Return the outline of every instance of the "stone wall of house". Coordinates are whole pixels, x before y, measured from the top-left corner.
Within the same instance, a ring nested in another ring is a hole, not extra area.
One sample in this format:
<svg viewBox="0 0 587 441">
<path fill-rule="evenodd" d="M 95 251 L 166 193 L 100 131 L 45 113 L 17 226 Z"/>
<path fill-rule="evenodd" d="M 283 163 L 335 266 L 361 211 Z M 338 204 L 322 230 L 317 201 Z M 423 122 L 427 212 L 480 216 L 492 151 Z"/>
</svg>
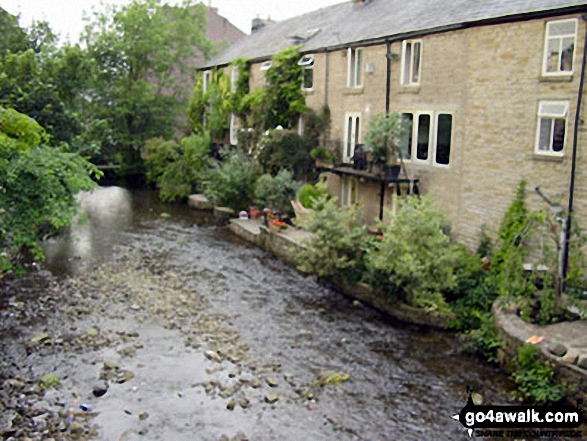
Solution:
<svg viewBox="0 0 587 441">
<path fill-rule="evenodd" d="M 556 17 L 474 27 L 422 37 L 421 81 L 416 87 L 400 84 L 402 42 L 391 43 L 390 111 L 448 113 L 453 115 L 452 141 L 449 166 L 433 164 L 432 149 L 429 162 L 405 161 L 409 177 L 420 179 L 421 193 L 432 192 L 449 217 L 455 237 L 473 248 L 479 243 L 482 230 L 494 236 L 521 180 L 525 178 L 528 183 L 527 202 L 532 209 L 548 209 L 534 191 L 537 186 L 553 201 L 567 204 L 573 140 L 574 120 L 582 59 L 585 24 L 579 15 Z M 307 104 L 319 113 L 326 100 L 331 112 L 331 128 L 329 144 L 343 152 L 347 113 L 352 112 L 360 116 L 359 143 L 363 142 L 370 118 L 385 111 L 387 47 L 383 44 L 363 48 L 363 87 L 347 87 L 348 53 L 347 49 L 314 54 L 314 89 L 305 93 Z M 546 22 L 567 18 L 578 18 L 573 75 L 556 78 L 542 76 L 542 69 Z M 535 154 L 539 101 L 569 101 L 570 105 L 567 121 L 565 153 L 562 159 Z M 587 177 L 581 171 L 587 169 L 586 147 L 587 135 L 583 117 L 580 123 L 575 198 L 576 218 L 580 221 L 587 217 Z M 358 201 L 365 204 L 365 222 L 370 225 L 379 214 L 380 184 L 369 182 L 358 182 Z M 263 73 L 258 62 L 251 67 L 251 90 L 263 86 Z M 341 177 L 327 174 L 329 188 L 340 197 L 344 186 Z M 395 190 L 392 186 L 386 190 L 385 207 L 392 210 Z M 587 110 L 583 102 L 583 115 Z"/>
</svg>

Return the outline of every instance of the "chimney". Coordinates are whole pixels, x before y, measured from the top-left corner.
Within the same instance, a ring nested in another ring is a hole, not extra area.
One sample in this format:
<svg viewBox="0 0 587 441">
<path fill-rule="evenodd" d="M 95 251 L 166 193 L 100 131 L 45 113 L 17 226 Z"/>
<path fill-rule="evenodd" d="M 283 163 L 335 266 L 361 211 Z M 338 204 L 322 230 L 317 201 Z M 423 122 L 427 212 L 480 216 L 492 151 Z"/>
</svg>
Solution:
<svg viewBox="0 0 587 441">
<path fill-rule="evenodd" d="M 272 22 L 272 21 L 269 17 L 266 19 L 262 19 L 258 17 L 252 20 L 251 34 L 252 33 L 253 33 L 260 29 L 267 24 Z"/>
</svg>

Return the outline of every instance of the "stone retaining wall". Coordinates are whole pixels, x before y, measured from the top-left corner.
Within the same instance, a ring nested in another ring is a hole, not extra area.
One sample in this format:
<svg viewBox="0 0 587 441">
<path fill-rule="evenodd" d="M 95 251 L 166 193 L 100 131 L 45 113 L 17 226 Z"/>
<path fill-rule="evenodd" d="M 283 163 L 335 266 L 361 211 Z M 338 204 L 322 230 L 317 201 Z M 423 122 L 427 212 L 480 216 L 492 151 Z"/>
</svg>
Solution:
<svg viewBox="0 0 587 441">
<path fill-rule="evenodd" d="M 528 335 L 528 324 L 518 317 L 512 309 L 498 300 L 493 305 L 492 312 L 495 319 L 495 328 L 498 334 L 505 342 L 505 348 L 499 351 L 498 356 L 499 362 L 503 369 L 510 373 L 514 371 L 515 367 L 514 363 L 517 357 L 519 348 L 526 344 L 526 340 L 532 335 Z M 585 371 L 574 365 L 563 361 L 562 357 L 557 357 L 548 352 L 546 344 L 540 344 L 539 346 L 542 351 L 542 360 L 553 365 L 555 370 L 555 380 L 564 387 L 564 388 L 573 399 L 580 398 L 587 402 L 587 376 Z"/>
</svg>

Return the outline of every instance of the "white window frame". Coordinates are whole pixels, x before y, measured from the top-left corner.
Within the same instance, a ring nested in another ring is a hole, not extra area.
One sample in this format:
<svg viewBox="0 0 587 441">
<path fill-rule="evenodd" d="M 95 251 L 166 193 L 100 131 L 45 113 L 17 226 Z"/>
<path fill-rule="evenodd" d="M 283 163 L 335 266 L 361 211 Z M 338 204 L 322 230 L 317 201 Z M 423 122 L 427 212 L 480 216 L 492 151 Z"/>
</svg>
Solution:
<svg viewBox="0 0 587 441">
<path fill-rule="evenodd" d="M 412 129 L 412 141 L 409 147 L 410 159 L 403 158 L 403 162 L 428 165 L 433 165 L 437 167 L 449 168 L 451 163 L 451 157 L 453 156 L 454 148 L 455 120 L 455 115 L 453 111 L 447 111 L 443 110 L 437 111 L 416 111 L 407 109 L 401 111 L 400 114 L 413 114 Z M 452 115 L 450 152 L 448 164 L 441 164 L 437 162 L 437 141 L 438 119 L 440 115 Z M 417 158 L 417 139 L 419 124 L 419 115 L 430 115 L 430 127 L 428 151 L 428 159 L 422 160 Z"/>
<path fill-rule="evenodd" d="M 208 90 L 212 79 L 212 71 L 210 70 L 208 70 L 203 72 L 203 91 L 205 94 Z"/>
<path fill-rule="evenodd" d="M 577 45 L 578 21 L 575 17 L 570 19 L 556 20 L 550 21 L 546 23 L 545 31 L 543 55 L 542 74 L 544 76 L 565 76 L 572 75 L 574 71 Z M 563 71 L 559 70 L 551 72 L 547 71 L 548 61 L 548 53 L 549 41 L 555 39 L 559 39 L 559 60 L 558 65 L 560 70 L 560 60 L 562 49 L 562 42 L 564 38 L 568 38 L 573 36 L 574 40 L 574 47 L 572 59 L 572 64 L 573 68 L 569 71 Z M 572 34 L 568 34 L 557 36 L 549 36 L 549 29 L 554 24 L 560 24 L 564 22 L 574 22 L 575 26 L 575 32 Z"/>
<path fill-rule="evenodd" d="M 298 120 L 298 134 L 299 136 L 303 136 L 305 128 L 303 116 L 300 116 Z"/>
<path fill-rule="evenodd" d="M 238 135 L 237 137 L 238 129 L 238 123 L 237 116 L 233 113 L 231 113 L 230 119 L 229 138 L 230 144 L 236 146 L 238 143 Z"/>
<path fill-rule="evenodd" d="M 305 55 L 298 61 L 298 65 L 301 66 L 302 70 L 302 90 L 308 91 L 312 91 L 313 89 L 313 85 L 314 81 L 313 77 L 314 61 L 314 56 L 312 55 Z M 304 84 L 304 71 L 306 70 L 312 70 L 312 87 L 305 87 Z"/>
<path fill-rule="evenodd" d="M 232 68 L 231 75 L 231 92 L 234 93 L 236 92 L 238 77 L 239 79 L 239 71 L 237 66 L 233 66 Z"/>
<path fill-rule="evenodd" d="M 348 176 L 344 176 L 342 180 L 341 193 L 341 206 L 347 206 L 352 205 L 358 203 L 359 199 L 359 186 L 358 179 L 353 177 Z M 354 199 L 353 196 L 353 191 L 354 193 Z"/>
<path fill-rule="evenodd" d="M 446 168 L 450 168 L 452 153 L 453 153 L 455 126 L 455 117 L 454 112 L 450 111 L 437 111 L 434 116 L 434 120 L 433 131 L 434 135 L 432 147 L 433 151 L 433 165 L 439 167 Z M 449 151 L 449 159 L 448 164 L 442 164 L 437 162 L 438 140 L 438 120 L 441 115 L 451 115 L 451 137 Z"/>
<path fill-rule="evenodd" d="M 570 101 L 540 101 L 538 104 L 536 136 L 535 149 L 535 154 L 549 156 L 564 157 L 567 145 Z M 549 150 L 547 151 L 540 149 L 540 138 L 541 120 L 544 118 L 549 118 L 553 120 L 558 119 L 565 119 L 565 137 L 563 143 L 563 148 L 559 153 L 552 150 L 554 130 L 555 125 L 552 124 L 551 129 Z M 560 105 L 564 106 L 564 111 L 557 114 L 543 111 L 543 106 L 547 106 L 549 105 Z"/>
<path fill-rule="evenodd" d="M 263 78 L 263 85 L 266 86 L 267 84 L 266 71 L 270 69 L 272 65 L 272 61 L 270 60 L 261 64 L 260 68 L 258 69 L 261 71 Z"/>
<path fill-rule="evenodd" d="M 354 156 L 354 152 L 356 145 L 361 143 L 360 139 L 361 135 L 361 131 L 360 127 L 362 120 L 362 116 L 360 112 L 345 112 L 344 134 L 343 155 L 342 155 L 344 163 L 351 163 L 352 157 Z M 350 155 L 347 154 L 347 147 L 349 140 L 348 138 L 349 134 L 349 117 L 351 120 L 351 144 Z M 357 117 L 359 120 L 359 125 L 356 124 Z"/>
<path fill-rule="evenodd" d="M 413 127 L 412 150 L 411 159 L 414 163 L 425 164 L 430 164 L 432 159 L 432 152 L 431 150 L 433 146 L 434 136 L 434 112 L 430 111 L 416 111 L 418 112 L 413 112 L 414 116 Z M 430 124 L 428 138 L 428 152 L 427 159 L 420 159 L 417 157 L 418 149 L 417 147 L 418 143 L 419 120 L 421 115 L 428 115 L 430 118 Z"/>
<path fill-rule="evenodd" d="M 422 69 L 422 65 L 423 41 L 420 39 L 413 40 L 404 40 L 402 43 L 402 56 L 401 60 L 400 81 L 400 85 L 411 86 L 417 86 L 421 84 Z M 412 80 L 413 76 L 414 58 L 414 53 L 413 49 L 415 44 L 420 44 L 418 67 L 418 82 Z M 410 56 L 408 61 L 406 53 L 408 44 L 411 44 L 411 51 Z M 406 62 L 409 62 L 409 69 L 408 78 L 405 77 L 406 66 Z"/>
<path fill-rule="evenodd" d="M 364 71 L 363 66 L 363 48 L 353 48 L 349 47 L 347 51 L 347 88 L 362 88 L 363 86 Z M 356 55 L 360 52 L 360 57 Z M 357 75 L 360 70 L 361 74 Z"/>
</svg>

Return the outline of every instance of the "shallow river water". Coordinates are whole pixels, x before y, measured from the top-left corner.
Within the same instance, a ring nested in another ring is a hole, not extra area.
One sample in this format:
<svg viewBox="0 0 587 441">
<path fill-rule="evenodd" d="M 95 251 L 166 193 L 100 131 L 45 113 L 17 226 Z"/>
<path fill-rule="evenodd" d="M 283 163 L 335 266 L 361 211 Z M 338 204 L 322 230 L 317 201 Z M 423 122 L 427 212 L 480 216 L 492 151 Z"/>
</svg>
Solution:
<svg viewBox="0 0 587 441">
<path fill-rule="evenodd" d="M 44 302 L 50 313 L 36 315 L 25 327 L 9 321 L 23 315 L 30 298 L 18 293 L 5 304 L 2 349 L 6 352 L 4 370 L 11 369 L 29 382 L 48 371 L 61 378 L 58 386 L 48 389 L 39 406 L 66 419 L 59 427 L 64 439 L 131 440 L 208 440 L 233 439 L 270 440 L 464 440 L 469 438 L 459 423 L 449 418 L 465 405 L 467 385 L 480 393 L 488 404 L 508 404 L 511 385 L 504 374 L 461 352 L 454 335 L 397 322 L 367 307 L 359 305 L 233 236 L 226 228 L 213 226 L 209 219 L 183 205 L 162 205 L 151 191 L 107 187 L 81 199 L 90 222 L 75 226 L 69 234 L 47 243 L 45 267 L 57 277 L 49 283 L 51 293 Z M 337 384 L 324 384 L 324 379 L 336 373 L 349 378 Z M 91 390 L 97 386 L 108 386 L 105 395 L 96 398 Z M 41 333 L 46 333 L 48 338 L 29 342 Z M 9 345 L 5 333 L 13 335 Z"/>
</svg>

